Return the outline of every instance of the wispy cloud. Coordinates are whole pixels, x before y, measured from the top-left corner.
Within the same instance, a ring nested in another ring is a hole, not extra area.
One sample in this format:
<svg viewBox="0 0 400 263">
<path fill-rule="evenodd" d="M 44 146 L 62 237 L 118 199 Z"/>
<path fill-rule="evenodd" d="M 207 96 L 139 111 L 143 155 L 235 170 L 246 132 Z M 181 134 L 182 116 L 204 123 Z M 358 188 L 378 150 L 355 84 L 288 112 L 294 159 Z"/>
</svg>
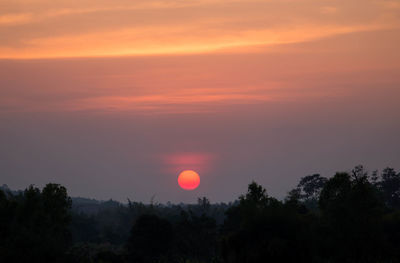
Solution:
<svg viewBox="0 0 400 263">
<path fill-rule="evenodd" d="M 18 59 L 33 58 L 86 57 L 138 55 L 188 54 L 219 52 L 248 52 L 253 46 L 266 45 L 275 45 L 311 41 L 340 34 L 371 30 L 395 28 L 400 26 L 396 1 L 365 1 L 361 6 L 352 1 L 329 5 L 313 0 L 305 9 L 303 1 L 241 1 L 237 0 L 221 1 L 134 1 L 116 0 L 111 3 L 107 1 L 83 1 L 78 3 L 67 1 L 55 2 L 47 0 L 36 2 L 20 0 L 16 3 L 12 1 L 7 2 L 6 8 L 0 16 L 0 58 Z"/>
<path fill-rule="evenodd" d="M 19 25 L 29 23 L 32 19 L 32 14 L 28 13 L 17 13 L 13 14 L 6 14 L 0 15 L 0 26 L 6 26 Z"/>
<path fill-rule="evenodd" d="M 132 55 L 137 56 L 183 54 L 195 54 L 221 52 L 250 52 L 254 46 L 274 46 L 284 44 L 297 43 L 315 40 L 334 35 L 341 34 L 385 29 L 384 25 L 333 26 L 320 26 L 300 25 L 285 29 L 271 29 L 227 31 L 208 28 L 205 24 L 196 26 L 130 28 L 114 31 L 55 37 L 35 38 L 25 41 L 26 48 L 0 47 L 0 53 L 5 58 L 52 58 L 75 57 L 99 57 Z M 195 30 L 199 35 L 191 35 Z"/>
<path fill-rule="evenodd" d="M 73 98 L 65 100 L 59 100 L 47 101 L 45 103 L 40 99 L 19 98 L 11 97 L 0 99 L 0 102 L 4 107 L 3 111 L 9 111 L 54 112 L 66 111 L 67 112 L 88 111 L 107 112 L 135 112 L 140 114 L 155 113 L 159 114 L 172 113 L 176 114 L 197 112 L 202 113 L 216 111 L 214 106 L 241 105 L 264 103 L 274 98 L 261 90 L 257 91 L 248 87 L 247 89 L 213 89 L 189 89 L 185 91 L 167 91 L 163 93 L 155 93 L 148 95 L 130 95 L 118 96 L 114 95 L 100 96 L 93 96 L 82 98 Z"/>
<path fill-rule="evenodd" d="M 0 112 L 130 112 L 141 114 L 213 113 L 236 108 L 257 107 L 274 103 L 342 96 L 348 92 L 347 87 L 365 86 L 389 72 L 398 72 L 399 65 L 398 52 L 400 17 L 396 1 L 365 0 L 362 5 L 357 1 L 287 0 L 283 1 L 233 0 L 160 1 L 146 0 L 116 0 L 111 2 L 107 0 L 57 1 L 43 0 L 37 1 L 19 0 L 8 1 L 1 7 L 0 20 Z M 368 81 L 360 83 L 361 76 L 353 72 L 373 72 L 377 69 L 381 70 L 375 78 L 369 73 Z M 386 75 L 385 80 L 396 79 Z M 338 82 L 342 77 L 347 83 Z"/>
</svg>

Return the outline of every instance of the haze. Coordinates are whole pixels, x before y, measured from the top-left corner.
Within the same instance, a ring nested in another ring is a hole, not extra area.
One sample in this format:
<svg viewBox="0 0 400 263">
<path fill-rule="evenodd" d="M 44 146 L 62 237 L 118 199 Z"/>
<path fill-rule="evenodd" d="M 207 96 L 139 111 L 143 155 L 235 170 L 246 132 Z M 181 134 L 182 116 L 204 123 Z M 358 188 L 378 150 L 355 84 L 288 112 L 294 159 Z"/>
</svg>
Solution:
<svg viewBox="0 0 400 263">
<path fill-rule="evenodd" d="M 206 196 L 213 202 L 232 200 L 245 191 L 248 183 L 254 180 L 266 187 L 270 195 L 281 198 L 305 175 L 316 173 L 329 177 L 340 167 L 345 171 L 361 163 L 371 171 L 388 167 L 400 168 L 400 51 L 400 1 L 323 1 L 311 0 L 263 1 L 259 0 L 145 1 L 91 1 L 7 0 L 0 3 L 0 181 L 15 189 L 22 189 L 31 184 L 42 186 L 50 181 L 67 186 L 70 195 L 107 199 L 149 201 L 154 195 L 157 202 L 194 202 L 199 196 Z M 182 191 L 177 184 L 178 173 L 185 169 L 196 170 L 201 176 L 201 185 L 195 191 Z"/>
</svg>

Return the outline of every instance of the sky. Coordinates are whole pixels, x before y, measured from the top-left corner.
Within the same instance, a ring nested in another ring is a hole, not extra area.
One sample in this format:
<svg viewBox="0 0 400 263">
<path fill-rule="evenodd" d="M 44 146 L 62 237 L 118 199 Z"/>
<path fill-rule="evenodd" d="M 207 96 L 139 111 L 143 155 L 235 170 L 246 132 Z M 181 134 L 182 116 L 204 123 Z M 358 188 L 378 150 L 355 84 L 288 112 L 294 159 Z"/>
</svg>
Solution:
<svg viewBox="0 0 400 263">
<path fill-rule="evenodd" d="M 371 171 L 389 166 L 400 170 L 400 1 L 374 0 L 357 1 L 293 0 L 164 0 L 79 0 L 0 0 L 0 184 L 6 184 L 13 189 L 23 189 L 31 184 L 41 187 L 50 182 L 66 185 L 69 195 L 101 199 L 130 200 L 149 202 L 152 198 L 157 202 L 196 202 L 198 197 L 206 196 L 213 202 L 229 202 L 245 192 L 249 183 L 254 180 L 264 186 L 270 195 L 281 199 L 296 185 L 301 177 L 315 173 L 330 177 L 337 171 L 349 171 L 359 163 Z M 180 190 L 177 182 L 178 174 L 186 168 L 199 172 L 201 183 L 195 191 Z"/>
</svg>

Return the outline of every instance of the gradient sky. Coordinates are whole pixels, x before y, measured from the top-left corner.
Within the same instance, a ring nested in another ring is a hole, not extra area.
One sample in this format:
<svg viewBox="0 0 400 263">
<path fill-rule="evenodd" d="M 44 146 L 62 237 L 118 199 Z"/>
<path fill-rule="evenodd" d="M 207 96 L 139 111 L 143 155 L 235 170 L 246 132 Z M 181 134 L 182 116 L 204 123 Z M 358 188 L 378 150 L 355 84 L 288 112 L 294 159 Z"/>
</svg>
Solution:
<svg viewBox="0 0 400 263">
<path fill-rule="evenodd" d="M 230 201 L 246 191 L 247 184 L 254 180 L 266 187 L 270 195 L 281 198 L 296 185 L 300 177 L 317 172 L 329 177 L 339 170 L 348 170 L 361 163 L 371 171 L 389 166 L 400 169 L 400 1 L 245 0 L 112 0 L 0 0 L 0 184 L 7 183 L 12 189 L 21 189 L 31 184 L 41 186 L 49 182 L 61 183 L 68 188 L 70 195 L 106 199 L 149 201 L 154 194 L 157 202 L 195 202 L 198 196 L 206 196 L 213 202 Z M 194 169 L 201 175 L 201 185 L 194 191 L 182 191 L 177 184 L 178 173 L 184 169 Z"/>
</svg>

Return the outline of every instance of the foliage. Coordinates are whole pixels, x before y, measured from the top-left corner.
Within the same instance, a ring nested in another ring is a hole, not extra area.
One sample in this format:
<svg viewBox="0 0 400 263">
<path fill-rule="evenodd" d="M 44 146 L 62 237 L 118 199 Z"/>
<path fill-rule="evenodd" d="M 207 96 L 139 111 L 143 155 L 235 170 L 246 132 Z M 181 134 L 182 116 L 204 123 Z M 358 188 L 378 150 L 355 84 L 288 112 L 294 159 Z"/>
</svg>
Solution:
<svg viewBox="0 0 400 263">
<path fill-rule="evenodd" d="M 145 263 L 146 262 L 168 262 L 168 259 L 171 252 L 171 245 L 173 238 L 173 229 L 170 222 L 153 214 L 146 215 L 143 215 L 138 218 L 131 231 L 131 235 L 127 243 L 128 257 L 131 262 Z"/>
<path fill-rule="evenodd" d="M 329 256 L 338 261 L 347 260 L 353 262 L 366 262 L 370 261 L 375 262 L 379 260 L 382 248 L 379 246 L 384 242 L 381 228 L 381 224 L 384 208 L 376 188 L 369 182 L 367 176 L 358 172 L 353 171 L 352 177 L 346 173 L 338 173 L 327 182 L 321 194 L 319 202 L 322 213 L 322 226 L 326 237 L 323 243 L 326 258 L 333 247 L 337 252 Z"/>
<path fill-rule="evenodd" d="M 294 200 L 300 201 L 308 208 L 315 211 L 318 210 L 318 202 L 319 196 L 321 192 L 327 181 L 327 178 L 323 177 L 319 174 L 312 174 L 314 175 L 309 175 L 301 178 L 299 183 L 296 188 L 290 191 L 287 198 L 288 201 L 296 201 Z"/>
<path fill-rule="evenodd" d="M 351 172 L 338 172 L 329 179 L 317 174 L 309 175 L 301 178 L 296 188 L 289 192 L 287 197 L 282 201 L 269 196 L 266 189 L 255 182 L 249 183 L 247 192 L 241 195 L 232 203 L 213 204 L 205 197 L 198 198 L 197 204 L 160 204 L 153 201 L 148 205 L 128 200 L 127 205 L 111 200 L 103 202 L 90 199 L 74 198 L 73 207 L 65 188 L 56 184 L 49 184 L 41 190 L 31 185 L 25 191 L 13 192 L 4 186 L 0 190 L 0 262 L 150 262 L 194 263 L 211 262 L 218 263 L 291 262 L 400 262 L 400 174 L 391 168 L 386 168 L 380 174 L 376 171 L 369 175 L 363 166 L 356 166 Z"/>
<path fill-rule="evenodd" d="M 381 181 L 377 184 L 379 189 L 382 193 L 387 206 L 390 208 L 396 209 L 400 209 L 400 173 L 396 173 L 396 171 L 392 168 L 387 168 L 383 170 L 381 177 Z"/>
<path fill-rule="evenodd" d="M 62 260 L 64 253 L 70 244 L 71 238 L 68 228 L 70 221 L 70 214 L 71 200 L 68 196 L 65 188 L 56 184 L 47 184 L 42 191 L 33 186 L 28 187 L 24 192 L 15 196 L 11 195 L 6 195 L 0 190 L 0 203 L 1 233 L 0 248 L 1 258 L 8 262 L 57 262 Z"/>
</svg>

